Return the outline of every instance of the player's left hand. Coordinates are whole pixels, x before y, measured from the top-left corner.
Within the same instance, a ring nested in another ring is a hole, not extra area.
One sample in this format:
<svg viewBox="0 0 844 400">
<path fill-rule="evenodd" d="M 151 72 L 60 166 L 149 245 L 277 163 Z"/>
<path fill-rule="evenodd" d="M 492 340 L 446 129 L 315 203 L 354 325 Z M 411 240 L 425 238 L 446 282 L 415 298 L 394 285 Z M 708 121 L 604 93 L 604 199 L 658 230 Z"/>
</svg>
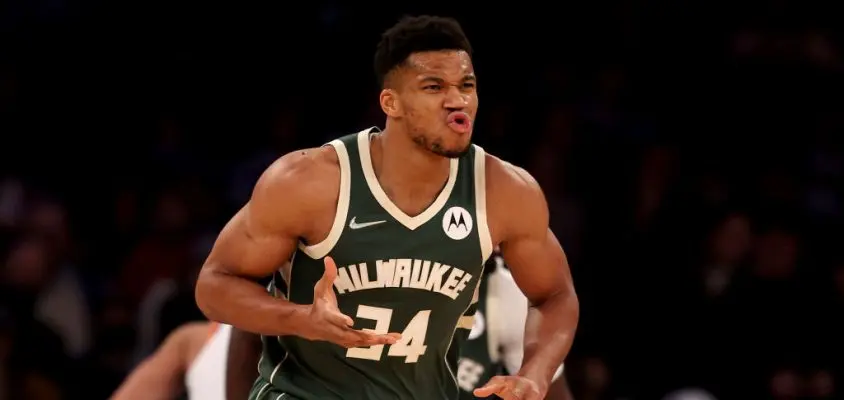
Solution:
<svg viewBox="0 0 844 400">
<path fill-rule="evenodd" d="M 473 391 L 475 396 L 483 398 L 490 396 L 494 394 L 504 400 L 543 400 L 547 391 L 547 387 L 543 388 L 536 382 L 526 377 L 518 376 L 495 376 L 484 386 Z"/>
</svg>

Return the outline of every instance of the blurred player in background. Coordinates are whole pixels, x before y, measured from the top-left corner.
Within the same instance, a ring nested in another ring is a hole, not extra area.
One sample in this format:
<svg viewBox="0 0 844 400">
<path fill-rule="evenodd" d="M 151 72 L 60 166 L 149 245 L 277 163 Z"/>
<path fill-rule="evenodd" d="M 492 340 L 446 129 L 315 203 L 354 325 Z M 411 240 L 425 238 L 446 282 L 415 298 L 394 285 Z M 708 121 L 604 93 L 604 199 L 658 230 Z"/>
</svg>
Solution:
<svg viewBox="0 0 844 400">
<path fill-rule="evenodd" d="M 460 400 L 473 400 L 477 398 L 472 392 L 494 376 L 518 371 L 521 367 L 524 351 L 524 327 L 529 307 L 528 300 L 515 283 L 500 254 L 495 253 L 486 264 L 483 278 L 480 283 L 478 302 L 470 308 L 469 315 L 474 309 L 473 320 L 473 327 L 470 332 L 460 330 L 454 340 L 463 340 L 458 363 L 457 378 L 461 391 Z M 569 400 L 573 399 L 563 374 L 562 364 L 554 376 L 554 381 L 546 396 L 546 400 Z"/>
<path fill-rule="evenodd" d="M 112 396 L 111 400 L 171 400 L 186 394 L 188 399 L 211 400 L 242 400 L 247 398 L 250 389 L 258 374 L 256 367 L 261 349 L 260 337 L 239 331 L 230 326 L 211 322 L 191 322 L 180 327 L 169 335 L 154 353 L 142 362 L 125 380 Z"/>
</svg>

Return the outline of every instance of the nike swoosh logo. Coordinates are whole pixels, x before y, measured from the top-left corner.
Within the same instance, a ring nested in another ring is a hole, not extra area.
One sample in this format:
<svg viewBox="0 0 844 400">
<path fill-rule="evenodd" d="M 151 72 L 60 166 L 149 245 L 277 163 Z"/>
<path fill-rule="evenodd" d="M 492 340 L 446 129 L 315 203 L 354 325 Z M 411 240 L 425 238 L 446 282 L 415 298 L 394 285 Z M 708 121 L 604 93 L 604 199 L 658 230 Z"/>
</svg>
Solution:
<svg viewBox="0 0 844 400">
<path fill-rule="evenodd" d="M 356 221 L 356 217 L 353 217 L 349 224 L 349 228 L 354 230 L 357 229 L 365 228 L 371 226 L 376 225 L 387 222 L 386 220 L 375 221 L 362 223 L 357 223 Z"/>
</svg>

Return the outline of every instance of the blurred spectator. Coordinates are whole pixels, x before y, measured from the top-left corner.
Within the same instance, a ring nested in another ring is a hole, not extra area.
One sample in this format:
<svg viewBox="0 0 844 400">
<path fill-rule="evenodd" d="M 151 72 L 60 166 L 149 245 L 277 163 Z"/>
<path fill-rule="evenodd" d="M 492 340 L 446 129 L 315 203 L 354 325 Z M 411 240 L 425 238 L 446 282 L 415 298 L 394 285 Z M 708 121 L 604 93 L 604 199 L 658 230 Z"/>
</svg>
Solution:
<svg viewBox="0 0 844 400">
<path fill-rule="evenodd" d="M 189 245 L 189 228 L 190 218 L 189 211 L 182 195 L 176 190 L 169 190 L 161 192 L 154 198 L 144 236 L 140 238 L 136 247 L 132 249 L 121 273 L 121 287 L 132 303 L 138 304 L 155 282 L 162 279 L 169 279 L 182 274 L 185 269 L 190 268 Z"/>
<path fill-rule="evenodd" d="M 59 388 L 64 382 L 62 374 L 69 364 L 65 354 L 70 353 L 69 343 L 44 324 L 51 321 L 41 321 L 36 311 L 48 285 L 52 282 L 56 266 L 54 256 L 45 240 L 36 236 L 28 236 L 17 240 L 3 266 L 2 304 L 10 311 L 9 317 L 3 317 L 3 341 L 7 344 L 11 343 L 11 352 L 4 351 L 3 364 L 0 368 L 4 373 L 5 389 L 11 398 L 38 398 L 29 396 L 37 392 L 49 399 L 56 398 L 61 392 Z"/>
<path fill-rule="evenodd" d="M 8 234 L 10 230 L 17 226 L 22 215 L 24 204 L 25 191 L 23 185 L 19 180 L 12 178 L 7 178 L 0 183 L 0 229 L 2 229 L 4 234 Z"/>
<path fill-rule="evenodd" d="M 744 264 L 748 255 L 753 237 L 752 227 L 748 216 L 740 212 L 732 212 L 727 214 L 725 218 L 721 220 L 707 241 L 708 248 L 702 266 L 701 275 L 695 279 L 703 285 L 703 294 L 708 297 L 715 298 L 722 296 L 729 288 L 739 267 Z"/>
<path fill-rule="evenodd" d="M 45 238 L 45 243 L 49 248 L 43 250 L 51 255 L 47 262 L 52 264 L 45 281 L 35 307 L 35 316 L 56 331 L 62 338 L 68 355 L 75 358 L 82 357 L 91 347 L 91 320 L 86 289 L 78 270 L 71 260 L 73 256 L 71 234 L 67 215 L 61 204 L 57 202 L 44 200 L 35 202 L 29 211 L 24 224 L 24 229 Z"/>
</svg>

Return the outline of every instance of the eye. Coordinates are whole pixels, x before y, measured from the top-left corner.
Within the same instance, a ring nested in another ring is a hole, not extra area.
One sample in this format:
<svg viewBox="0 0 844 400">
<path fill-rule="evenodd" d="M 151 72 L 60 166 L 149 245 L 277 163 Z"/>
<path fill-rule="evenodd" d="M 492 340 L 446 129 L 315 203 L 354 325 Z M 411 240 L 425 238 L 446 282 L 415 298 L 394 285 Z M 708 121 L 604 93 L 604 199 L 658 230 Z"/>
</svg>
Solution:
<svg viewBox="0 0 844 400">
<path fill-rule="evenodd" d="M 465 82 L 463 85 L 464 88 L 469 89 L 475 88 L 476 84 L 473 82 Z"/>
<path fill-rule="evenodd" d="M 442 87 L 441 85 L 437 84 L 431 84 L 423 87 L 424 90 L 429 91 L 440 91 Z"/>
</svg>

